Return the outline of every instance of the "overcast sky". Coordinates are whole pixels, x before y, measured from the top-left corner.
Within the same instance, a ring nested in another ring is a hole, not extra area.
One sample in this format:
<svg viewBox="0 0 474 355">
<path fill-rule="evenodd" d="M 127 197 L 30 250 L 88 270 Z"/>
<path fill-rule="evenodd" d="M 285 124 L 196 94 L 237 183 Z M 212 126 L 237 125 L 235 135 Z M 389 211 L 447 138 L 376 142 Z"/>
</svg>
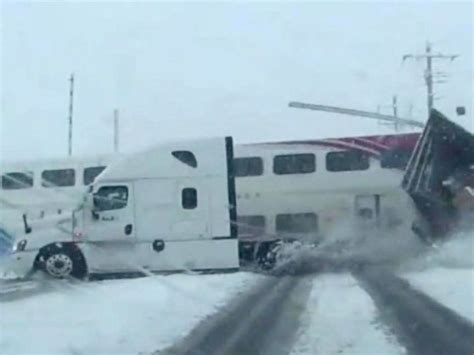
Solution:
<svg viewBox="0 0 474 355">
<path fill-rule="evenodd" d="M 398 95 L 401 115 L 408 116 L 411 104 L 413 118 L 426 120 L 426 97 L 423 79 L 424 62 L 408 61 L 402 64 L 402 54 L 423 52 L 426 40 L 433 41 L 434 52 L 462 55 L 453 62 L 436 62 L 436 68 L 448 73 L 448 83 L 438 86 L 436 106 L 451 117 L 457 105 L 466 105 L 469 115 L 455 120 L 472 130 L 473 88 L 473 2 L 348 2 L 210 2 L 206 3 L 122 2 L 32 2 L 2 1 L 2 39 L 2 103 L 0 133 L 2 158 L 7 160 L 44 158 L 65 155 L 67 151 L 68 78 L 72 71 L 76 77 L 74 116 L 74 155 L 87 155 L 110 152 L 112 148 L 112 114 L 114 107 L 120 110 L 121 125 L 120 138 L 122 151 L 132 151 L 163 140 L 198 136 L 233 135 L 237 142 L 244 142 L 382 133 L 390 132 L 391 128 L 367 119 L 361 119 L 287 108 L 288 101 L 294 100 L 371 110 L 390 104 L 393 93 Z M 390 107 L 383 107 L 384 112 L 390 113 Z"/>
</svg>

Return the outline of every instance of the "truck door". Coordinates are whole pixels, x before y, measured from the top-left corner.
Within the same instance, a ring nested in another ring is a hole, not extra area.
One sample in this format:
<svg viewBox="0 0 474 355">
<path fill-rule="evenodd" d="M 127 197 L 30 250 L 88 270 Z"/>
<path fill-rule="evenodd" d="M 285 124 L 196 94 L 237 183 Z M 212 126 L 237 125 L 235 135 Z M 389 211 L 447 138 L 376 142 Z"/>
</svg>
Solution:
<svg viewBox="0 0 474 355">
<path fill-rule="evenodd" d="M 354 210 L 356 219 L 362 226 L 374 227 L 379 225 L 380 201 L 380 195 L 357 195 L 355 198 Z"/>
<path fill-rule="evenodd" d="M 108 185 L 99 187 L 93 198 L 94 207 L 92 214 L 92 218 L 97 223 L 90 223 L 94 232 L 89 234 L 89 239 L 113 241 L 116 240 L 133 240 L 135 236 L 134 224 L 133 187 L 131 184 L 122 184 L 118 185 Z"/>
<path fill-rule="evenodd" d="M 88 243 L 88 253 L 91 257 L 87 259 L 91 268 L 103 271 L 118 271 L 130 269 L 129 263 L 133 260 L 136 242 L 135 234 L 134 215 L 133 184 L 121 183 L 116 185 L 108 185 L 99 186 L 93 197 L 93 205 L 91 216 L 85 216 L 87 222 L 84 227 L 85 237 Z"/>
</svg>

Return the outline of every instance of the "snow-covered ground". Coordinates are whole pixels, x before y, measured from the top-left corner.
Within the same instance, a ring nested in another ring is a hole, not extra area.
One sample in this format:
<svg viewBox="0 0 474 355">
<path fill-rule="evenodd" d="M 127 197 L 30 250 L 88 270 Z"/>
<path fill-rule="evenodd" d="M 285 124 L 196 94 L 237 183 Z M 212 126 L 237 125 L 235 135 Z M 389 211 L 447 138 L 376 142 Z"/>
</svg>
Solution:
<svg viewBox="0 0 474 355">
<path fill-rule="evenodd" d="M 406 273 L 401 276 L 410 282 L 410 284 L 466 318 L 474 322 L 474 268 L 458 269 L 437 267 L 439 268 L 429 269 L 422 271 Z"/>
<path fill-rule="evenodd" d="M 400 276 L 406 279 L 410 284 L 466 318 L 474 322 L 474 232 L 464 232 L 454 236 L 448 241 L 440 245 L 435 249 L 404 267 Z"/>
<path fill-rule="evenodd" d="M 340 274 L 336 275 L 328 274 L 315 277 L 307 305 L 307 310 L 303 316 L 298 334 L 298 338 L 292 351 L 292 355 L 315 354 L 382 354 L 386 355 L 393 354 L 405 354 L 405 350 L 396 340 L 395 336 L 378 321 L 376 307 L 370 297 L 358 284 L 352 276 Z"/>
<path fill-rule="evenodd" d="M 168 346 L 186 335 L 203 319 L 225 305 L 231 298 L 253 286 L 263 276 L 242 272 L 220 275 L 183 275 L 157 276 L 128 280 L 113 280 L 85 283 L 57 282 L 50 292 L 35 295 L 28 298 L 0 303 L 0 348 L 2 354 L 127 354 L 148 353 Z"/>
</svg>

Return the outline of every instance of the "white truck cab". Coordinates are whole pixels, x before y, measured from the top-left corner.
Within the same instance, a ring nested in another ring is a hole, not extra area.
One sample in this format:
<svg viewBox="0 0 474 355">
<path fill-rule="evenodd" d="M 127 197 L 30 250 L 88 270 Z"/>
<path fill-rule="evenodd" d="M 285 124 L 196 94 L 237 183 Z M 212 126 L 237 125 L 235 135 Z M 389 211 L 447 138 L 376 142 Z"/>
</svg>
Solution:
<svg viewBox="0 0 474 355">
<path fill-rule="evenodd" d="M 14 264 L 20 264 L 25 268 L 41 269 L 56 277 L 83 277 L 90 274 L 160 271 L 235 269 L 239 267 L 236 221 L 235 184 L 232 170 L 233 154 L 232 137 L 212 138 L 163 144 L 143 152 L 131 155 L 109 166 L 94 181 L 79 208 L 73 212 L 72 233 L 50 233 L 55 237 L 36 236 L 33 229 L 11 255 Z"/>
</svg>

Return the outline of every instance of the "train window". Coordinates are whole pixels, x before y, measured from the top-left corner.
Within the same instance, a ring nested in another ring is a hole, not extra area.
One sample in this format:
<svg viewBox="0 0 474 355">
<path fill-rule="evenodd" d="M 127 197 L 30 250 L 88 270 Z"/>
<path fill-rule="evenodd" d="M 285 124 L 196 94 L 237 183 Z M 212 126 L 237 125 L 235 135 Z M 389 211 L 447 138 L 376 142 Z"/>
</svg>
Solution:
<svg viewBox="0 0 474 355">
<path fill-rule="evenodd" d="M 318 228 L 318 216 L 313 213 L 300 213 L 296 214 L 280 214 L 276 216 L 276 231 L 280 233 L 306 233 L 317 232 Z"/>
<path fill-rule="evenodd" d="M 128 197 L 128 188 L 125 186 L 102 186 L 94 195 L 93 202 L 96 210 L 101 211 L 114 210 L 123 208 L 127 205 Z"/>
<path fill-rule="evenodd" d="M 259 215 L 253 215 L 249 216 L 238 216 L 237 220 L 238 232 L 238 236 L 257 236 L 261 235 L 265 232 L 265 228 L 266 224 L 265 216 Z"/>
<path fill-rule="evenodd" d="M 182 191 L 182 208 L 185 209 L 193 209 L 197 207 L 197 190 L 194 188 L 184 188 Z"/>
<path fill-rule="evenodd" d="M 333 172 L 354 171 L 365 170 L 369 169 L 370 164 L 369 161 L 369 156 L 365 153 L 360 151 L 354 150 L 345 151 L 331 152 L 327 153 L 326 158 L 326 167 L 327 171 Z"/>
<path fill-rule="evenodd" d="M 192 152 L 188 151 L 173 151 L 172 154 L 175 158 L 187 165 L 191 167 L 196 168 L 197 166 L 197 161 L 195 156 Z"/>
<path fill-rule="evenodd" d="M 381 167 L 389 169 L 405 169 L 406 165 L 407 165 L 412 153 L 411 149 L 396 148 L 398 149 L 387 150 L 383 152 L 381 158 Z"/>
<path fill-rule="evenodd" d="M 279 175 L 290 174 L 298 174 L 311 173 L 316 170 L 316 162 L 315 155 L 310 153 L 306 153 L 304 154 L 278 155 L 274 157 L 273 168 L 274 173 Z"/>
<path fill-rule="evenodd" d="M 92 183 L 97 176 L 107 167 L 103 166 L 98 166 L 96 167 L 88 167 L 84 169 L 83 176 L 83 181 L 84 185 L 88 185 Z"/>
<path fill-rule="evenodd" d="M 21 189 L 30 188 L 33 186 L 34 177 L 33 172 L 10 172 L 2 175 L 2 189 L 7 190 Z"/>
<path fill-rule="evenodd" d="M 57 170 L 46 170 L 42 172 L 42 187 L 60 187 L 75 186 L 75 169 L 59 169 Z"/>
<path fill-rule="evenodd" d="M 373 209 L 369 208 L 360 208 L 357 212 L 358 215 L 361 219 L 370 220 L 373 218 Z"/>
<path fill-rule="evenodd" d="M 234 158 L 234 172 L 236 177 L 259 176 L 263 174 L 263 159 L 260 157 L 244 157 L 240 158 Z"/>
</svg>

